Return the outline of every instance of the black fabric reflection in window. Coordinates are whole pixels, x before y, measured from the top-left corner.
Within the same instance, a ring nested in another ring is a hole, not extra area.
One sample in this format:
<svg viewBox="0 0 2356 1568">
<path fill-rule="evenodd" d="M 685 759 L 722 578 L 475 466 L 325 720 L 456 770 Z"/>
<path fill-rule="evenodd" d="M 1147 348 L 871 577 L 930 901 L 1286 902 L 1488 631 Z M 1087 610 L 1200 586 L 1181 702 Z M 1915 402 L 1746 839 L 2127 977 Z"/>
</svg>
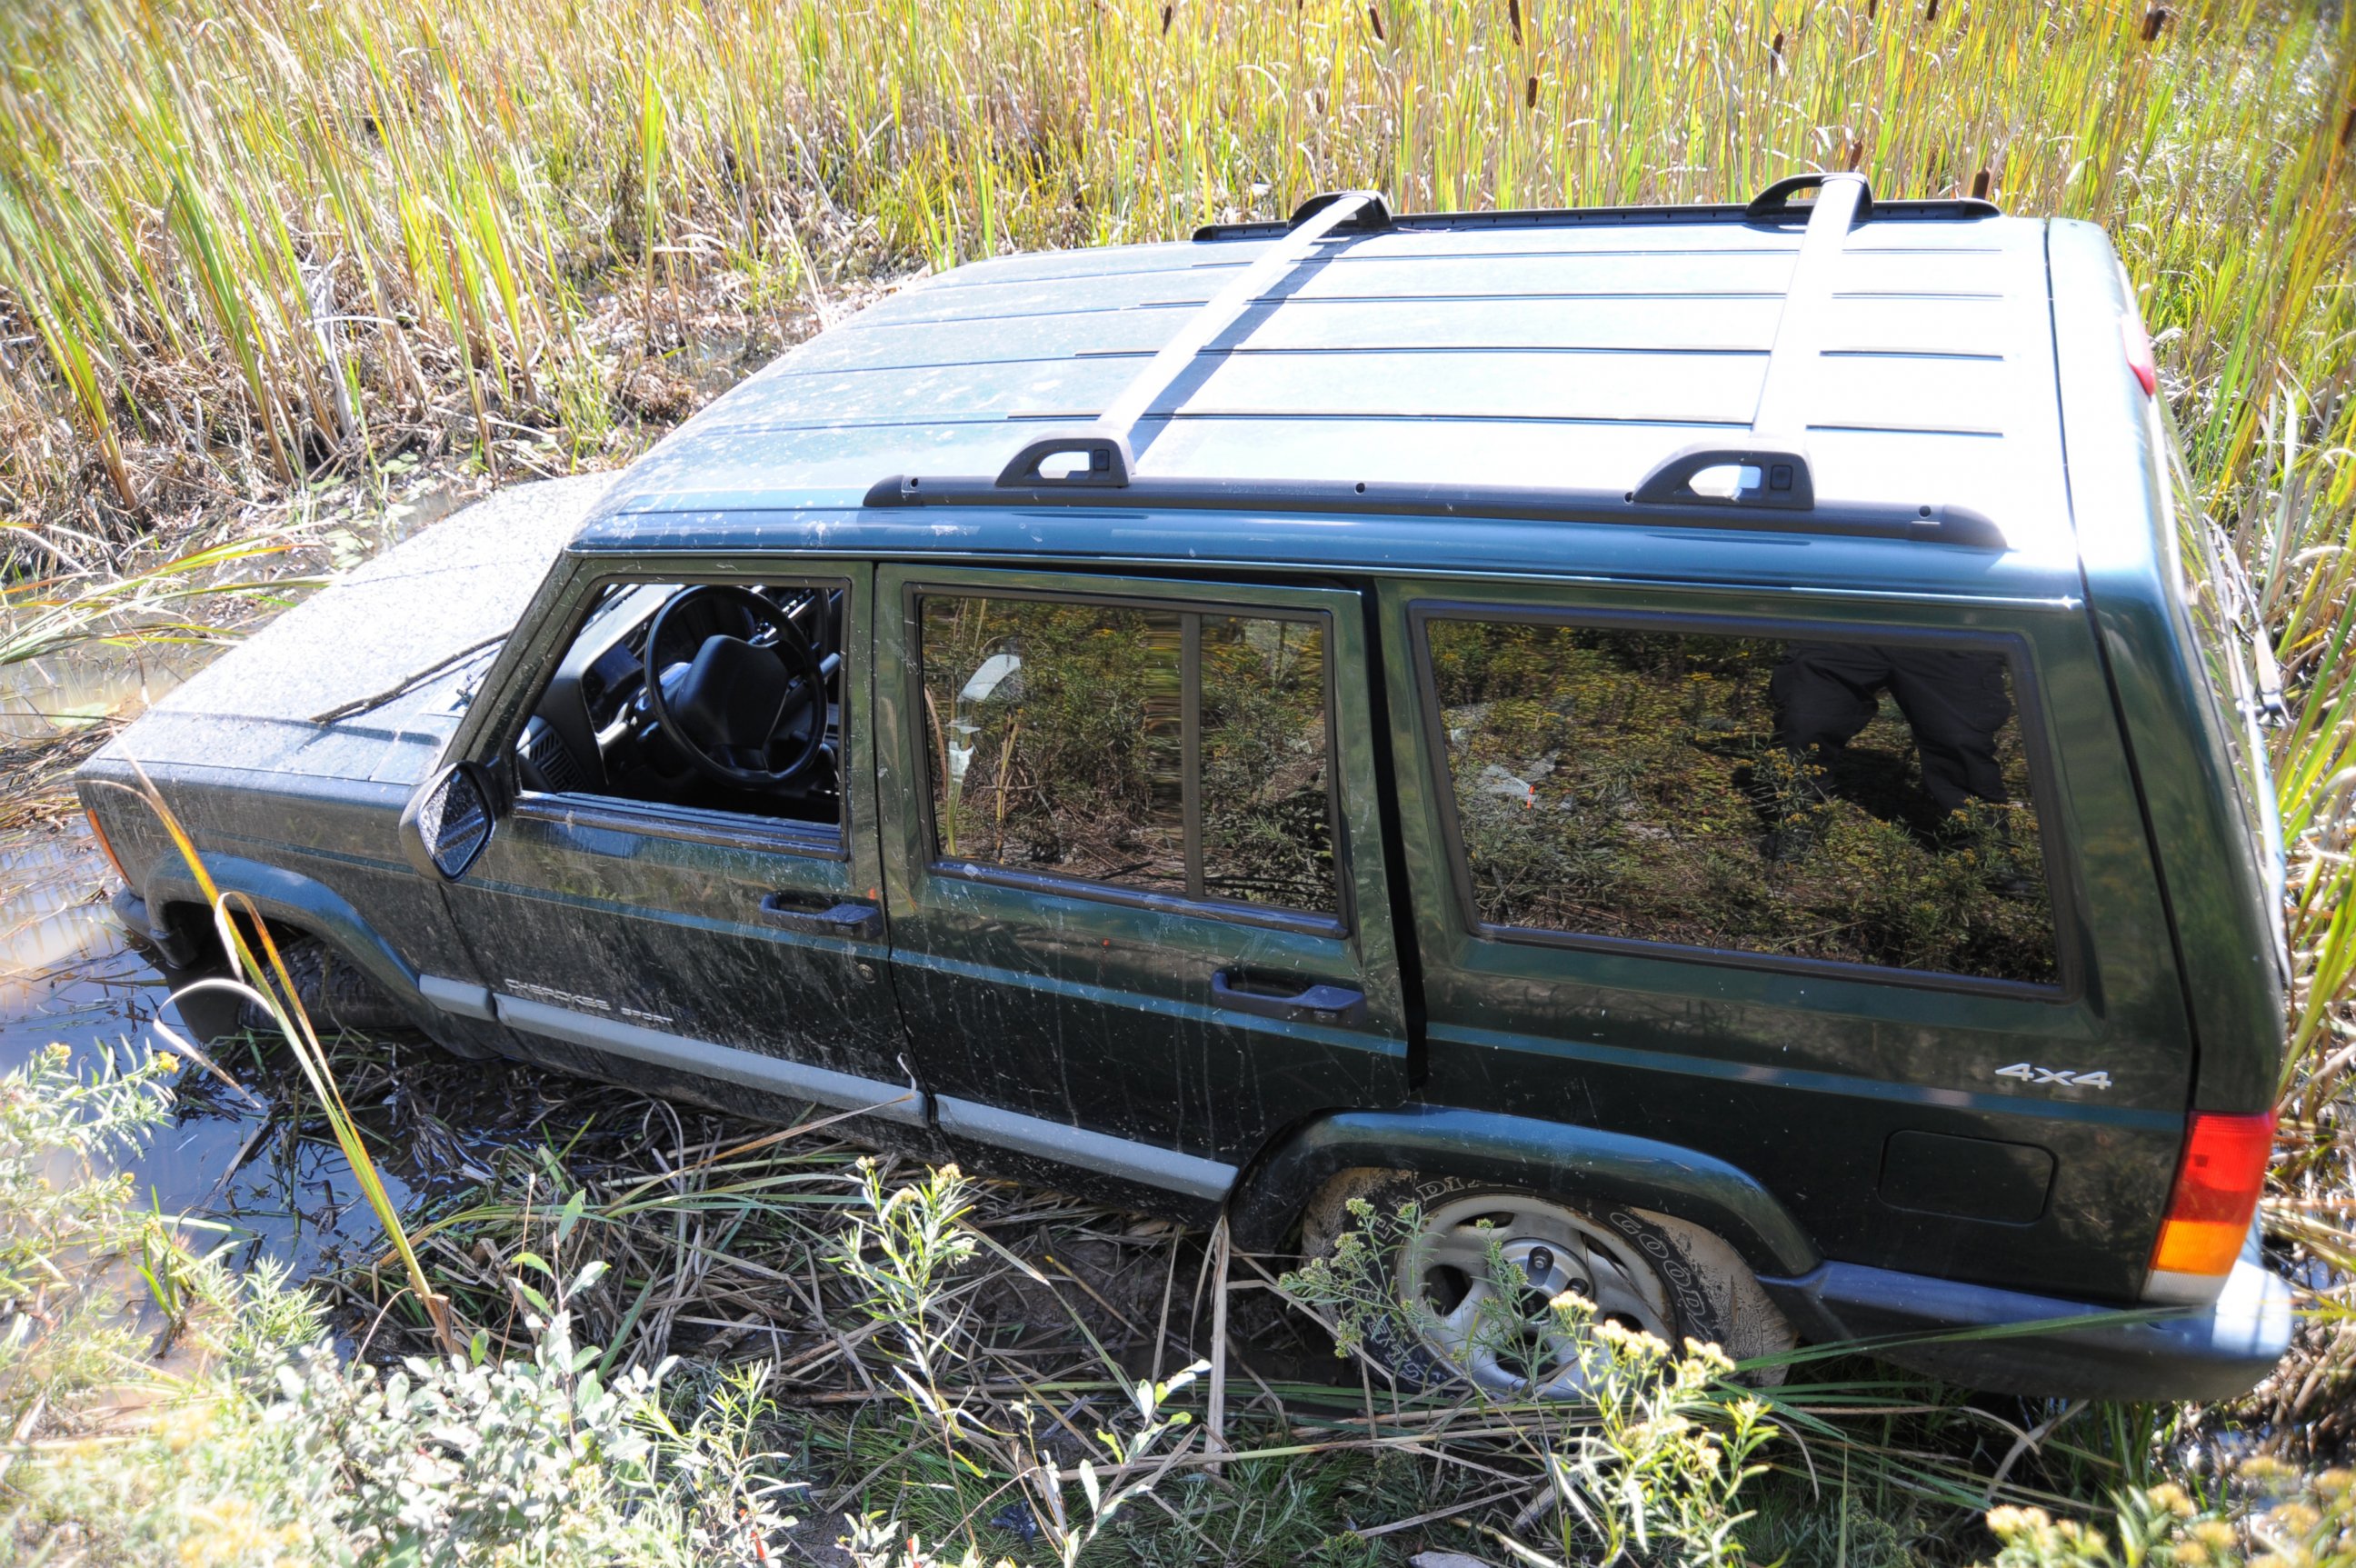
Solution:
<svg viewBox="0 0 2356 1568">
<path fill-rule="evenodd" d="M 1482 923 L 2047 983 L 2058 978 L 2051 902 L 2010 669 L 2001 655 L 1973 650 L 1702 635 L 1447 618 L 1428 623 L 1429 648 L 1466 869 Z"/>
<path fill-rule="evenodd" d="M 1160 892 L 1321 913 L 1335 911 L 1323 623 L 1040 599 L 924 595 L 919 602 L 925 720 L 928 729 L 937 854 Z"/>
</svg>

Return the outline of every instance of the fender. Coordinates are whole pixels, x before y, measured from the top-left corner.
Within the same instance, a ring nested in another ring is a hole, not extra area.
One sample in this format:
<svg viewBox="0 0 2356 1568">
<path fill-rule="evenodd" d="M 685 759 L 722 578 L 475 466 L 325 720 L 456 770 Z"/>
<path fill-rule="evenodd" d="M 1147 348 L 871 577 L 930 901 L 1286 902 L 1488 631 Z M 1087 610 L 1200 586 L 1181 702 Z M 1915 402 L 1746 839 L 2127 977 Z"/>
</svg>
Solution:
<svg viewBox="0 0 2356 1568">
<path fill-rule="evenodd" d="M 1633 1135 L 1504 1114 L 1434 1106 L 1412 1106 L 1391 1112 L 1346 1112 L 1304 1125 L 1257 1163 L 1230 1203 L 1228 1221 L 1237 1244 L 1249 1251 L 1275 1251 L 1313 1193 L 1333 1176 L 1354 1167 L 1410 1169 L 1421 1175 L 1460 1176 L 1558 1197 L 1598 1199 L 1655 1210 L 1703 1227 L 1723 1238 L 1758 1273 L 1780 1276 L 1805 1273 L 1821 1260 L 1813 1242 L 1777 1199 L 1746 1172 L 1711 1155 Z"/>
<path fill-rule="evenodd" d="M 345 898 L 325 886 L 299 874 L 241 857 L 207 854 L 204 865 L 220 892 L 239 894 L 266 918 L 296 927 L 329 944 L 408 1014 L 420 1029 L 437 1040 L 451 1033 L 448 1020 L 422 993 L 419 975 Z M 182 903 L 210 912 L 201 889 L 185 864 L 172 854 L 150 871 L 145 885 L 148 909 L 157 912 Z"/>
</svg>

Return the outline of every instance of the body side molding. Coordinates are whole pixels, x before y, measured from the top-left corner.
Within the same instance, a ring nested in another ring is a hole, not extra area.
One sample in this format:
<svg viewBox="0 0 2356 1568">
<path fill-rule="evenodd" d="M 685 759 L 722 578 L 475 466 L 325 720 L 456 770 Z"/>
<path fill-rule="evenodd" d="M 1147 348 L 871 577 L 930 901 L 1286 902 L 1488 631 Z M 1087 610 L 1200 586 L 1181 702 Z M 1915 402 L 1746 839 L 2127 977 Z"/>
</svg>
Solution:
<svg viewBox="0 0 2356 1568">
<path fill-rule="evenodd" d="M 937 1123 L 943 1131 L 1029 1155 L 1217 1203 L 1227 1197 L 1238 1172 L 1234 1165 L 942 1095 L 936 1100 Z"/>
<path fill-rule="evenodd" d="M 1633 1135 L 1505 1114 L 1413 1105 L 1394 1112 L 1346 1112 L 1325 1117 L 1293 1133 L 1257 1165 L 1229 1211 L 1237 1243 L 1251 1251 L 1274 1251 L 1312 1196 L 1334 1174 L 1355 1167 L 1408 1169 L 1426 1176 L 1463 1177 L 1557 1197 L 1599 1199 L 1665 1212 L 1718 1233 L 1760 1273 L 1796 1276 L 1815 1268 L 1820 1257 L 1811 1240 L 1767 1189 L 1745 1172 L 1714 1156 Z"/>
<path fill-rule="evenodd" d="M 498 993 L 491 998 L 498 1021 L 513 1030 L 551 1037 L 616 1056 L 712 1079 L 917 1126 L 926 1124 L 924 1095 L 911 1086 L 891 1084 L 627 1023 Z"/>
<path fill-rule="evenodd" d="M 421 993 L 429 1002 L 444 1011 L 459 1016 L 494 1023 L 497 1017 L 491 992 L 485 986 L 431 974 L 421 974 L 418 982 Z"/>
</svg>

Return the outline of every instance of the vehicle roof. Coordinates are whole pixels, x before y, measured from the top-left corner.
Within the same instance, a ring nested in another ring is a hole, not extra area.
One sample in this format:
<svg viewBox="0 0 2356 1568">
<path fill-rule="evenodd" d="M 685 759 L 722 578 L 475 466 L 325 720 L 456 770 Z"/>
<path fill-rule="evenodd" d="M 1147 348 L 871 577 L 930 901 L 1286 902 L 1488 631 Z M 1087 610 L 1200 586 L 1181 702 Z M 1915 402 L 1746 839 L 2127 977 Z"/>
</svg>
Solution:
<svg viewBox="0 0 2356 1568">
<path fill-rule="evenodd" d="M 1749 434 L 1800 250 L 1804 222 L 1717 208 L 1540 216 L 1481 223 L 1403 217 L 1373 232 L 1335 231 L 1252 303 L 1149 405 L 1130 434 L 1139 478 L 1304 479 L 1624 490 L 1681 446 Z M 973 263 L 923 281 L 820 334 L 714 403 L 637 464 L 575 542 L 584 550 L 647 544 L 653 513 L 766 514 L 755 532 L 770 543 L 796 525 L 777 513 L 851 508 L 889 475 L 992 476 L 1030 439 L 1085 428 L 1217 290 L 1283 238 L 1273 225 L 1193 242 L 1020 255 Z M 1847 233 L 1810 342 L 1795 345 L 1807 447 L 1819 499 L 1961 505 L 1995 521 L 2009 553 L 2057 571 L 2072 562 L 2042 221 L 1920 204 L 1887 206 Z M 1221 521 L 1197 512 L 1170 529 L 1169 553 L 1199 557 Z M 1431 569 L 1449 567 L 1451 529 L 1424 530 Z M 1299 528 L 1330 542 L 1334 518 L 1302 517 Z M 933 528 L 945 551 L 973 531 Z"/>
</svg>

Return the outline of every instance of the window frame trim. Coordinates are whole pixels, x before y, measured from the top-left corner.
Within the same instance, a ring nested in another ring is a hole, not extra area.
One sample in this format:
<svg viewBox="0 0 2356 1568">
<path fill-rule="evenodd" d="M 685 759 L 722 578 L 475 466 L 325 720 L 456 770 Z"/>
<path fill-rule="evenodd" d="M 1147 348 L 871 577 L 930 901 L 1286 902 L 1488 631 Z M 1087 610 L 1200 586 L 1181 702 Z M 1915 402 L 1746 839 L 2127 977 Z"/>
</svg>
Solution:
<svg viewBox="0 0 2356 1568">
<path fill-rule="evenodd" d="M 1223 600 L 1190 592 L 1170 595 L 942 580 L 918 575 L 902 585 L 910 724 L 916 725 L 924 772 L 920 796 L 921 866 L 928 875 L 1034 894 L 1073 897 L 1345 940 L 1357 931 L 1354 865 L 1342 793 L 1334 611 L 1329 607 Z M 1033 871 L 942 853 L 937 810 L 934 749 L 925 720 L 925 640 L 920 600 L 927 594 L 971 598 L 1010 598 L 1194 615 L 1285 620 L 1316 625 L 1323 635 L 1323 711 L 1325 743 L 1326 801 L 1336 909 L 1323 913 L 1255 905 L 1190 891 L 1200 873 L 1200 620 L 1182 621 L 1182 718 L 1181 756 L 1184 849 L 1189 892 L 1173 893 L 1052 872 Z M 1286 588 L 1260 588 L 1280 596 Z"/>
<path fill-rule="evenodd" d="M 928 873 L 944 880 L 983 885 L 1036 896 L 1073 897 L 1186 918 L 1207 918 L 1335 940 L 1347 940 L 1352 929 L 1335 917 L 1267 908 L 1216 898 L 1128 887 L 1121 885 L 1039 872 L 1028 872 L 991 863 L 938 856 L 926 864 Z"/>
<path fill-rule="evenodd" d="M 714 847 L 848 864 L 852 858 L 856 793 L 847 779 L 838 779 L 839 817 L 830 824 L 628 799 L 595 791 L 541 791 L 523 789 L 510 759 L 571 650 L 595 615 L 603 590 L 616 585 L 840 587 L 845 594 L 842 705 L 848 723 L 851 657 L 862 632 L 858 576 L 835 574 L 786 558 L 745 555 L 717 564 L 702 559 L 675 562 L 634 561 L 607 569 L 590 560 L 576 568 L 546 623 L 563 628 L 549 644 L 552 655 L 512 714 L 485 726 L 490 738 L 471 747 L 507 765 L 514 791 L 507 815 L 551 825 L 602 827 Z M 848 735 L 837 767 L 849 772 Z"/>
<path fill-rule="evenodd" d="M 2054 810 L 2058 768 L 2025 637 L 2014 632 L 1913 628 L 1860 622 L 1434 598 L 1411 600 L 1406 607 L 1419 714 L 1425 734 L 1425 767 L 1433 790 L 1460 936 L 1518 947 L 1576 951 L 2031 1001 L 2056 1005 L 2084 1000 L 2084 972 L 2077 938 L 2082 923 L 2074 854 Z M 1893 642 L 1995 652 L 2006 659 L 2029 772 L 2055 951 L 2055 980 L 2036 982 L 1667 941 L 1497 924 L 1482 919 L 1465 852 L 1428 634 L 1433 620 L 1473 620 L 1682 634 L 1888 644 Z"/>
<path fill-rule="evenodd" d="M 645 802 L 595 793 L 519 790 L 510 806 L 510 817 L 554 826 L 612 830 L 748 853 L 793 854 L 802 858 L 848 863 L 851 857 L 847 840 L 836 825 L 799 822 L 790 819 L 749 819 L 719 810 Z"/>
</svg>

